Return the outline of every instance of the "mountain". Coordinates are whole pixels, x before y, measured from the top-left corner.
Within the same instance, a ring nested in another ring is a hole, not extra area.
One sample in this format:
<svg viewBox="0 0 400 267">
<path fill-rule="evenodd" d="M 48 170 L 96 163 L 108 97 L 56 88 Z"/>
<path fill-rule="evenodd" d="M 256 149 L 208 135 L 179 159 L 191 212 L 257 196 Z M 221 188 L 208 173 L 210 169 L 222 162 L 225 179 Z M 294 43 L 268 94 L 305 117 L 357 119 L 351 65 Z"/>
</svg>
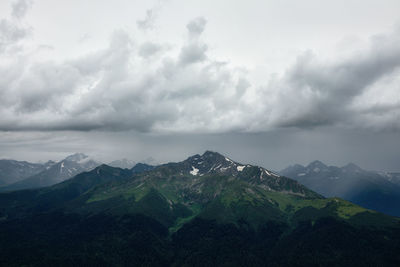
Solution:
<svg viewBox="0 0 400 267">
<path fill-rule="evenodd" d="M 108 164 L 109 166 L 114 167 L 125 169 L 130 169 L 134 167 L 135 163 L 134 161 L 126 159 L 122 159 L 120 160 L 116 160 L 109 163 Z"/>
<path fill-rule="evenodd" d="M 0 162 L 0 186 L 2 186 L 17 182 L 33 175 L 39 173 L 44 170 L 48 167 L 51 166 L 52 162 L 48 162 L 44 164 L 34 163 L 30 163 L 25 161 L 21 161 L 1 159 Z"/>
<path fill-rule="evenodd" d="M 90 170 L 101 164 L 91 159 L 87 156 L 81 153 L 77 153 L 67 157 L 59 162 L 48 165 L 40 172 L 22 180 L 4 187 L 0 188 L 1 191 L 11 191 L 16 190 L 37 188 L 44 187 L 56 184 L 68 179 L 82 172 Z"/>
<path fill-rule="evenodd" d="M 153 170 L 153 169 L 157 167 L 155 166 L 150 165 L 143 163 L 138 163 L 131 169 L 132 173 L 141 173 L 147 171 Z"/>
<path fill-rule="evenodd" d="M 392 183 L 399 185 L 400 185 L 400 173 L 390 172 L 379 172 L 377 173 L 381 175 L 385 178 Z"/>
<path fill-rule="evenodd" d="M 17 191 L 0 194 L 0 265 L 9 266 L 31 265 L 77 266 L 245 266 L 398 266 L 400 262 L 400 219 L 363 208 L 338 198 L 325 198 L 295 181 L 264 168 L 236 162 L 218 153 L 208 151 L 201 155 L 195 155 L 181 162 L 164 164 L 141 172 L 102 165 L 53 186 L 32 190 Z"/>
<path fill-rule="evenodd" d="M 280 171 L 280 174 L 293 178 L 311 189 L 327 197 L 339 197 L 345 199 L 369 209 L 376 210 L 391 215 L 400 217 L 400 183 L 396 174 L 367 171 L 352 163 L 342 167 L 328 166 L 319 161 L 315 161 L 306 166 L 296 164 Z"/>
</svg>

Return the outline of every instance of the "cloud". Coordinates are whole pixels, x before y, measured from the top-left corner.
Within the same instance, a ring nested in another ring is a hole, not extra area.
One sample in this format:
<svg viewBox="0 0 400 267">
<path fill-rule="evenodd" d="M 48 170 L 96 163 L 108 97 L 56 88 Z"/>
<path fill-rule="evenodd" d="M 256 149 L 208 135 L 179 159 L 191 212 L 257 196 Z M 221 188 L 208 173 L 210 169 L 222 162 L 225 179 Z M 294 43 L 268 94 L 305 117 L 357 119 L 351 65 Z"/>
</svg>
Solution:
<svg viewBox="0 0 400 267">
<path fill-rule="evenodd" d="M 400 38 L 400 32 L 396 31 L 389 35 L 381 35 L 372 37 L 369 46 L 358 53 L 344 60 L 333 62 L 324 62 L 308 51 L 300 56 L 295 63 L 276 84 L 279 91 L 276 102 L 287 103 L 273 113 L 274 125 L 286 127 L 300 127 L 304 128 L 317 126 L 341 124 L 364 126 L 368 124 L 367 120 L 355 103 L 373 91 L 390 92 L 391 96 L 396 96 L 400 83 L 399 79 L 383 90 L 383 84 L 388 77 L 398 77 L 398 71 L 400 67 L 400 49 L 398 45 Z M 397 94 L 396 104 L 400 104 L 400 99 Z M 374 99 L 371 95 L 368 99 Z"/>
<path fill-rule="evenodd" d="M 194 19 L 186 25 L 190 37 L 196 37 L 201 35 L 205 29 L 205 27 L 207 23 L 206 19 L 203 17 L 199 17 Z"/>
<path fill-rule="evenodd" d="M 144 58 L 147 58 L 152 56 L 156 54 L 162 50 L 163 48 L 163 46 L 159 44 L 152 42 L 146 42 L 142 44 L 141 44 L 139 48 L 138 54 Z"/>
<path fill-rule="evenodd" d="M 155 9 L 149 9 L 146 11 L 146 15 L 144 19 L 142 20 L 138 20 L 136 21 L 138 29 L 146 30 L 153 29 L 155 24 Z"/>
<path fill-rule="evenodd" d="M 206 19 L 199 17 L 186 24 L 186 38 L 180 43 L 169 46 L 153 40 L 137 40 L 127 31 L 117 31 L 110 37 L 109 46 L 80 57 L 58 62 L 50 60 L 38 60 L 22 47 L 29 30 L 14 20 L 4 20 L 0 21 L 1 46 L 4 52 L 0 56 L 0 131 L 59 131 L 63 130 L 82 131 L 124 131 L 131 130 L 148 133 L 211 133 L 234 132 L 264 132 L 279 128 L 310 128 L 327 126 L 400 130 L 398 123 L 400 115 L 399 81 L 400 65 L 400 33 L 397 29 L 391 33 L 378 35 L 371 38 L 369 45 L 346 59 L 327 60 L 320 58 L 309 51 L 302 54 L 283 74 L 265 78 L 261 83 L 250 79 L 244 67 L 235 67 L 232 63 L 222 62 L 208 52 L 209 45 L 202 39 L 207 23 Z M 146 28 L 148 19 L 153 20 L 153 12 L 148 12 L 142 26 Z M 18 56 L 10 51 L 21 45 Z"/>
<path fill-rule="evenodd" d="M 12 17 L 16 18 L 17 19 L 21 19 L 25 16 L 27 12 L 32 6 L 33 2 L 30 0 L 18 0 L 12 3 Z"/>
<path fill-rule="evenodd" d="M 32 3 L 31 1 L 24 0 L 20 0 L 13 3 L 12 6 L 11 19 L 0 19 L 0 55 L 4 53 L 10 53 L 14 55 L 22 49 L 20 43 L 29 36 L 30 36 L 32 32 L 32 28 L 24 24 L 20 21 L 25 15 L 29 8 L 31 7 Z"/>
<path fill-rule="evenodd" d="M 182 47 L 180 52 L 179 59 L 180 63 L 184 65 L 203 61 L 207 58 L 206 53 L 209 47 L 199 39 L 200 36 L 205 29 L 206 23 L 206 19 L 200 17 L 193 20 L 187 24 L 188 36 L 188 40 L 186 44 Z"/>
<path fill-rule="evenodd" d="M 4 19 L 3 19 L 1 20 L 0 21 L 0 54 L 9 51 L 13 52 L 12 51 L 16 49 L 19 42 L 24 39 L 31 33 L 31 29 L 23 27 L 8 20 Z"/>
</svg>

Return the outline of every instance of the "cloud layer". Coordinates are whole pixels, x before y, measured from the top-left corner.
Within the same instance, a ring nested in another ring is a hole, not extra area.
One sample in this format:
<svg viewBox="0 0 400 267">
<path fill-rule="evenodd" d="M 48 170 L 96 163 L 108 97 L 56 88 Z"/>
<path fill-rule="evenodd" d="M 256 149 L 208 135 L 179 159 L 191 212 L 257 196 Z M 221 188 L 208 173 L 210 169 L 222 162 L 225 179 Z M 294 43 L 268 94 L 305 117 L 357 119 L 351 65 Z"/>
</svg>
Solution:
<svg viewBox="0 0 400 267">
<path fill-rule="evenodd" d="M 30 1 L 21 0 L 14 3 L 10 18 L 0 20 L 0 131 L 13 131 L 36 130 L 44 131 L 67 130 L 85 131 L 94 130 L 118 131 L 131 130 L 142 132 L 175 133 L 261 132 L 284 127 L 305 128 L 327 126 L 400 130 L 400 30 L 371 37 L 369 44 L 345 59 L 329 60 L 321 59 L 310 51 L 303 53 L 282 75 L 265 77 L 263 81 L 251 81 L 243 67 L 235 67 L 230 63 L 220 61 L 209 54 L 209 45 L 203 41 L 203 34 L 207 29 L 207 20 L 202 17 L 195 18 L 186 25 L 186 36 L 180 44 L 157 43 L 151 40 L 137 40 L 127 31 L 116 31 L 111 37 L 107 48 L 79 57 L 56 62 L 34 56 L 37 50 L 25 47 L 24 42 L 32 33 L 32 29 L 24 23 L 24 17 L 31 5 Z M 138 21 L 137 26 L 142 30 L 152 30 L 154 23 L 154 14 L 149 9 L 144 20 Z"/>
</svg>

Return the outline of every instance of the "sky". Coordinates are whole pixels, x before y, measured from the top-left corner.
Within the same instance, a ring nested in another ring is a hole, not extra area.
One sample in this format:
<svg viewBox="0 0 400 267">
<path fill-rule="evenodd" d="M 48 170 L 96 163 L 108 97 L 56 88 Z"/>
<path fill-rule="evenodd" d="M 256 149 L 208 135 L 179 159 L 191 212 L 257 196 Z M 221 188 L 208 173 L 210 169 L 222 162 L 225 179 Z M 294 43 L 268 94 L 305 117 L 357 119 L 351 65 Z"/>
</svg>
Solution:
<svg viewBox="0 0 400 267">
<path fill-rule="evenodd" d="M 400 172 L 400 13 L 399 0 L 277 1 L 266 0 L 230 1 L 226 0 L 202 1 L 155 0 L 151 1 L 106 0 L 66 1 L 42 0 L 0 0 L 0 157 L 31 161 L 58 160 L 74 152 L 83 152 L 105 162 L 121 158 L 143 161 L 150 158 L 159 163 L 184 159 L 188 156 L 208 150 L 217 151 L 243 163 L 251 163 L 278 170 L 295 163 L 306 164 L 318 158 L 328 164 L 343 166 L 351 161 L 367 169 Z"/>
</svg>

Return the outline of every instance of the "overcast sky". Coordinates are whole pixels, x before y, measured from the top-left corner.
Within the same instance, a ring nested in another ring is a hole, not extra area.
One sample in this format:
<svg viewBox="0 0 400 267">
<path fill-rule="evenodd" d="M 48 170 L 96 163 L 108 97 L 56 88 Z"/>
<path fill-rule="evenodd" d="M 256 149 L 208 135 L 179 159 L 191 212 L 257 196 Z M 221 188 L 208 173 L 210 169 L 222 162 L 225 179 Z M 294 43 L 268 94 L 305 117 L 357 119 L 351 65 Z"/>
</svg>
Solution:
<svg viewBox="0 0 400 267">
<path fill-rule="evenodd" d="M 305 164 L 316 158 L 334 166 L 354 162 L 367 169 L 400 171 L 400 1 L 342 0 L 333 1 L 307 0 L 188 1 L 168 0 L 150 1 L 106 0 L 66 1 L 44 0 L 1 0 L 0 5 L 0 157 L 34 161 L 61 158 L 73 152 L 83 152 L 104 161 L 125 157 L 138 161 L 152 157 L 157 162 L 181 160 L 192 154 L 212 150 L 221 152 L 239 161 L 253 163 L 277 170 L 294 163 Z"/>
</svg>

